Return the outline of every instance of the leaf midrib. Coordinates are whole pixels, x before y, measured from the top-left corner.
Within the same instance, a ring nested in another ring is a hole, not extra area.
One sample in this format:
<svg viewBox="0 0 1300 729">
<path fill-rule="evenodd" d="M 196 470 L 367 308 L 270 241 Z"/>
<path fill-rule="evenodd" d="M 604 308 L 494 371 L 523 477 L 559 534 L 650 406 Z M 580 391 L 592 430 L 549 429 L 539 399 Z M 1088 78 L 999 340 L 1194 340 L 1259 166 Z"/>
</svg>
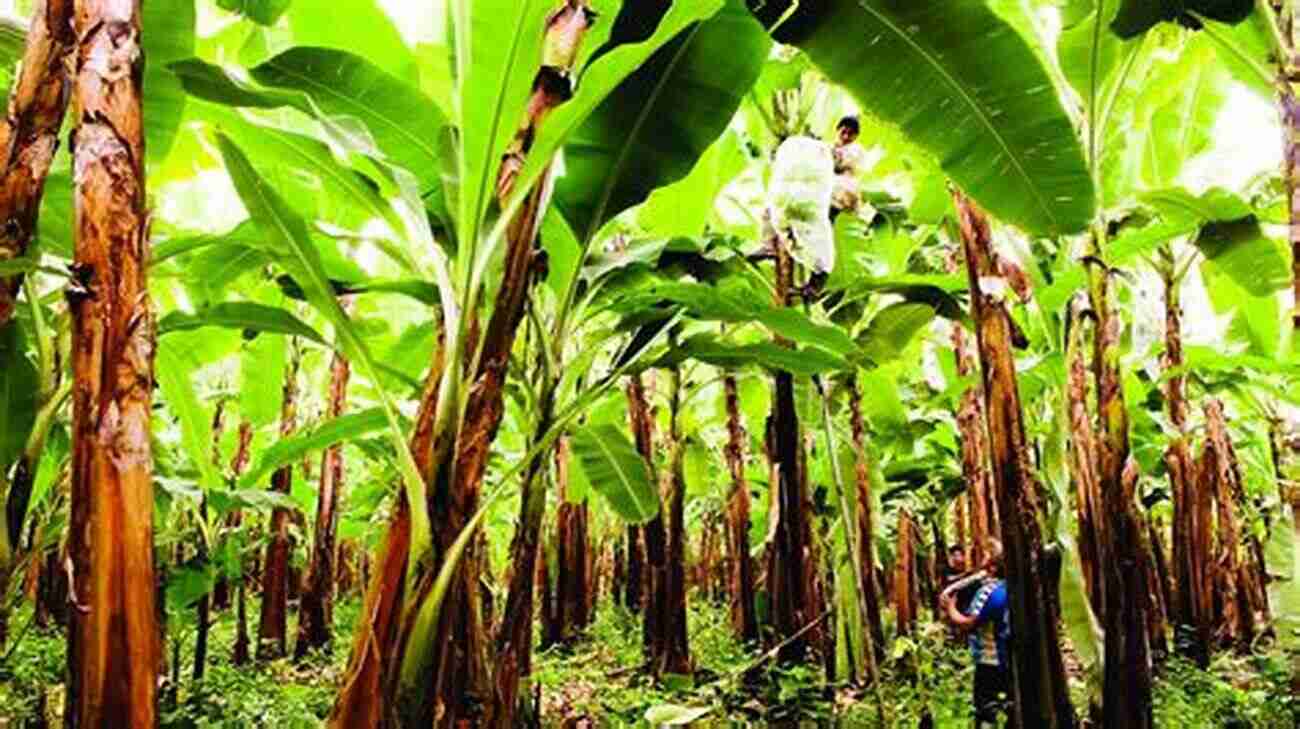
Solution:
<svg viewBox="0 0 1300 729">
<path fill-rule="evenodd" d="M 626 473 L 616 455 L 607 445 L 599 433 L 593 433 L 593 440 L 595 444 L 608 459 L 625 490 L 639 509 L 639 513 L 646 513 L 646 505 L 642 503 L 631 484 L 631 477 Z M 637 459 L 640 460 L 640 454 Z"/>
<path fill-rule="evenodd" d="M 625 139 L 625 143 L 618 153 L 599 203 L 594 212 L 583 242 L 589 245 L 602 226 L 601 219 L 604 215 L 630 154 L 650 114 L 667 87 L 669 81 L 693 44 L 702 26 L 709 19 L 702 19 L 686 30 L 687 36 L 656 83 L 655 87 L 639 110 L 637 117 Z M 653 53 L 647 61 L 653 59 Z"/>
<path fill-rule="evenodd" d="M 408 131 L 405 127 L 374 108 L 360 103 L 309 77 L 297 72 L 293 69 L 280 63 L 276 58 L 268 62 L 269 66 L 311 88 L 316 89 L 323 95 L 336 99 L 355 111 L 360 118 L 372 117 L 380 120 L 406 138 L 427 157 L 431 163 L 436 163 L 437 157 L 436 151 L 422 140 L 420 136 Z"/>
<path fill-rule="evenodd" d="M 974 110 L 976 118 L 983 124 L 1014 166 L 1029 190 L 1031 195 L 1048 219 L 1052 221 L 1053 228 L 1061 230 L 1061 224 L 1029 175 L 1027 170 L 1013 151 L 1007 140 L 1003 137 L 984 110 L 966 90 L 929 51 L 916 42 L 897 25 L 879 11 L 869 6 L 867 0 L 859 0 L 858 4 L 865 12 L 874 17 L 888 29 L 914 49 L 969 106 Z"/>
</svg>

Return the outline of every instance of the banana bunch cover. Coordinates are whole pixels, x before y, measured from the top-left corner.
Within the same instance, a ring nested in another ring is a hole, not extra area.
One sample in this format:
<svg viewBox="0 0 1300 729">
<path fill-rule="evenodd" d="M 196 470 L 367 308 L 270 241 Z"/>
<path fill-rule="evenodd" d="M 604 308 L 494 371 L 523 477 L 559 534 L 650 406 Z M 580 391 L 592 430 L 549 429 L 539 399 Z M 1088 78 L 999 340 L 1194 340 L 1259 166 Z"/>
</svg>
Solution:
<svg viewBox="0 0 1300 729">
<path fill-rule="evenodd" d="M 809 137 L 796 136 L 788 139 L 779 147 L 774 160 L 768 194 L 768 206 L 772 224 L 780 231 L 790 233 L 794 259 L 818 273 L 831 273 L 835 262 L 835 247 L 833 227 L 829 218 L 835 179 L 832 149 L 828 144 Z"/>
</svg>

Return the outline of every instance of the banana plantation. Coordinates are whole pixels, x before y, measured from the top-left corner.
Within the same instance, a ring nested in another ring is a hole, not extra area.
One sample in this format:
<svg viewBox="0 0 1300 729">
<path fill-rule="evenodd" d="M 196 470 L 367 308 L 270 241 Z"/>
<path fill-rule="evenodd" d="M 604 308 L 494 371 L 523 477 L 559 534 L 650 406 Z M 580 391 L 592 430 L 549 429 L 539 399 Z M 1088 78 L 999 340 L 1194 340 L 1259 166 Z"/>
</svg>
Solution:
<svg viewBox="0 0 1300 729">
<path fill-rule="evenodd" d="M 353 729 L 722 726 L 1296 729 L 1300 708 L 1300 3 L 1279 0 L 0 0 L 0 84 L 9 91 L 0 152 L 0 728 L 93 729 L 260 727 Z"/>
</svg>

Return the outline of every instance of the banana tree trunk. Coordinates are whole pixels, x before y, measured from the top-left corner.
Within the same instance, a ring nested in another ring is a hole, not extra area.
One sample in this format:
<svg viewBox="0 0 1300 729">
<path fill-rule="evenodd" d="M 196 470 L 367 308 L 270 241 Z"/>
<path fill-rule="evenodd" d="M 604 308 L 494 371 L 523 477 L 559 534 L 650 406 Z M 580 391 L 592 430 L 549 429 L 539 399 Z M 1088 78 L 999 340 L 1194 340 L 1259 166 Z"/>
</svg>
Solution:
<svg viewBox="0 0 1300 729">
<path fill-rule="evenodd" d="M 963 475 L 967 488 L 970 516 L 968 563 L 974 565 L 982 563 L 989 538 L 993 533 L 992 515 L 996 509 L 991 491 L 988 463 L 988 436 L 981 396 L 982 386 L 973 383 L 963 394 L 958 413 L 958 425 L 961 436 L 961 450 Z M 951 338 L 958 375 L 964 378 L 971 377 L 976 373 L 977 361 L 964 327 L 954 321 L 951 331 Z M 960 273 L 959 255 L 955 252 L 948 258 L 949 273 Z"/>
<path fill-rule="evenodd" d="M 150 432 L 155 327 L 146 282 L 149 228 L 144 177 L 144 141 L 141 96 L 143 69 L 139 0 L 84 0 L 76 5 L 74 32 L 77 39 L 75 94 L 80 115 L 75 132 L 76 206 L 75 280 L 69 292 L 72 327 L 74 383 L 72 434 L 71 506 L 69 527 L 70 597 L 73 605 L 67 657 L 68 673 L 65 726 L 76 729 L 109 726 L 145 729 L 157 724 L 156 687 L 161 658 L 153 547 L 154 494 Z"/>
<path fill-rule="evenodd" d="M 502 278 L 482 342 L 477 368 L 465 383 L 468 397 L 454 449 L 454 464 L 438 464 L 425 508 L 433 526 L 433 552 L 417 564 L 417 577 L 410 605 L 424 606 L 432 594 L 439 566 L 478 508 L 479 496 L 492 445 L 504 413 L 504 387 L 509 361 L 532 283 L 539 277 L 543 260 L 536 248 L 542 217 L 549 202 L 553 182 L 549 170 L 529 193 L 522 208 L 508 226 Z M 467 551 L 457 566 L 431 635 L 413 638 L 420 609 L 406 610 L 398 640 L 395 666 L 410 667 L 406 680 L 395 670 L 389 683 L 391 717 L 396 727 L 453 726 L 463 722 L 493 723 L 491 664 L 480 595 L 483 550 L 480 545 Z M 524 119 L 502 161 L 497 178 L 497 201 L 503 205 L 513 192 L 514 182 L 545 117 L 572 94 L 571 65 L 595 16 L 585 0 L 567 0 L 547 21 L 543 64 L 561 60 L 565 67 L 541 66 L 535 78 Z M 407 683 L 412 675 L 420 676 L 416 683 Z"/>
<path fill-rule="evenodd" d="M 1100 522 L 1102 511 L 1100 485 L 1096 469 L 1098 463 L 1097 440 L 1088 406 L 1089 390 L 1086 361 L 1085 313 L 1081 303 L 1075 303 L 1073 311 L 1068 352 L 1068 398 L 1071 433 L 1070 442 L 1070 464 L 1071 476 L 1076 488 L 1076 512 L 1079 531 L 1079 546 L 1080 560 L 1091 607 L 1096 616 L 1104 613 L 1104 581 L 1101 574 L 1101 546 L 1102 536 Z"/>
<path fill-rule="evenodd" d="M 510 550 L 511 579 L 504 614 L 496 637 L 495 716 L 497 726 L 506 729 L 516 725 L 516 715 L 525 713 L 530 704 L 527 694 L 520 694 L 521 680 L 531 672 L 535 588 L 538 582 L 538 561 L 546 503 L 545 472 L 548 459 L 547 455 L 538 455 L 529 465 L 522 482 L 520 515 Z M 534 441 L 542 438 L 551 426 L 553 387 L 545 390 Z M 557 466 L 561 457 L 556 453 Z"/>
<path fill-rule="evenodd" d="M 199 598 L 196 608 L 196 633 L 193 666 L 193 680 L 197 682 L 203 679 L 206 669 L 210 623 L 212 593 L 208 592 Z M 215 410 L 212 425 L 212 461 L 219 471 L 221 453 L 220 444 L 224 429 L 225 401 L 219 401 Z M 209 558 L 209 547 L 205 540 L 199 540 L 199 556 L 201 561 L 206 562 Z M 208 518 L 207 500 L 204 494 L 200 506 L 200 519 L 206 523 Z"/>
<path fill-rule="evenodd" d="M 1160 664 L 1169 654 L 1167 633 L 1170 598 L 1166 555 L 1161 534 L 1162 529 L 1158 527 L 1154 517 L 1147 515 L 1147 535 L 1150 552 L 1148 581 L 1150 588 L 1152 610 L 1149 621 L 1153 659 Z"/>
<path fill-rule="evenodd" d="M 237 589 L 237 611 L 236 634 L 233 650 L 232 663 L 237 666 L 247 663 L 250 657 L 247 623 L 246 596 L 244 585 L 247 579 L 247 566 L 241 555 L 240 562 L 240 572 Z M 240 427 L 236 451 L 231 463 L 231 472 L 234 478 L 241 476 L 249 460 L 253 431 L 252 424 L 245 420 Z M 224 583 L 228 594 L 228 584 L 222 581 L 214 588 L 214 603 L 221 604 L 215 599 Z M 239 525 L 238 513 L 233 513 L 228 524 L 235 526 Z"/>
<path fill-rule="evenodd" d="M 327 722 L 328 729 L 377 729 L 384 719 L 385 705 L 384 692 L 386 673 L 396 654 L 399 627 L 406 589 L 406 576 L 412 532 L 412 515 L 404 490 L 399 490 L 392 509 L 384 542 L 376 555 L 366 591 L 363 613 L 357 627 L 344 680 Z M 410 445 L 412 455 L 421 474 L 427 475 L 432 470 L 434 422 L 438 404 L 438 387 L 444 367 L 444 348 L 440 345 L 437 349 L 424 386 Z"/>
<path fill-rule="evenodd" d="M 1216 598 L 1215 581 L 1215 536 L 1214 517 L 1215 467 L 1213 450 L 1207 441 L 1196 464 L 1189 486 L 1193 497 L 1190 510 L 1192 523 L 1191 560 L 1196 569 L 1191 576 L 1191 594 L 1194 624 L 1197 631 L 1194 656 L 1201 667 L 1208 666 L 1211 649 L 1213 645 L 1216 626 L 1215 603 Z"/>
<path fill-rule="evenodd" d="M 58 134 L 66 113 L 71 88 L 68 61 L 77 43 L 73 30 L 74 0 L 42 0 L 33 8 L 19 76 L 10 96 L 8 114 L 0 129 L 0 218 L 6 223 L 0 231 L 0 262 L 25 255 L 34 234 L 45 181 L 58 144 Z M 9 277 L 0 276 L 0 329 L 7 325 L 13 314 L 17 294 L 21 286 L 21 274 Z"/>
<path fill-rule="evenodd" d="M 339 505 L 344 473 L 341 444 L 326 448 L 322 459 L 313 544 L 306 586 L 300 602 L 298 634 L 295 646 L 295 657 L 300 660 L 311 650 L 329 650 L 331 646 L 337 548 L 336 543 Z M 344 413 L 350 370 L 349 361 L 340 353 L 335 353 L 332 364 L 328 413 L 329 418 L 338 418 Z"/>
<path fill-rule="evenodd" d="M 671 484 L 677 477 L 670 473 L 664 480 L 670 483 L 666 500 L 661 490 L 661 508 L 655 517 L 641 527 L 646 549 L 646 585 L 643 615 L 643 644 L 647 660 L 654 674 L 690 672 L 689 653 L 685 649 L 685 619 L 684 584 L 682 588 L 681 617 L 675 616 L 677 606 L 674 571 L 671 561 L 673 518 L 673 493 L 676 489 Z M 652 474 L 658 473 L 654 458 L 653 416 L 642 377 L 630 377 L 627 393 L 631 426 L 638 452 L 647 463 Z M 670 469 L 677 468 L 675 453 L 670 460 Z M 680 624 L 680 637 L 676 632 Z"/>
<path fill-rule="evenodd" d="M 859 528 L 860 572 L 859 583 L 865 603 L 867 626 L 871 638 L 864 647 L 864 651 L 873 651 L 872 655 L 867 656 L 867 667 L 880 665 L 885 655 L 885 641 L 883 629 L 880 588 L 876 573 L 875 538 L 872 486 L 870 474 L 870 462 L 866 446 L 866 428 L 861 405 L 861 394 L 855 378 L 851 378 L 848 383 L 850 420 L 855 452 L 855 476 L 857 511 Z"/>
<path fill-rule="evenodd" d="M 58 144 L 58 133 L 67 109 L 71 86 L 68 61 L 77 43 L 72 23 L 74 0 L 47 0 L 34 6 L 19 74 L 10 96 L 8 113 L 0 127 L 0 219 L 6 222 L 0 229 L 0 263 L 25 255 L 34 234 L 45 181 Z M 6 474 L 0 473 L 0 502 L 4 507 L 5 519 L 0 525 L 0 649 L 6 644 L 9 602 L 4 599 L 17 562 L 16 551 L 30 498 L 44 437 L 36 434 L 11 470 L 12 476 L 6 484 Z M 9 325 L 23 277 L 19 275 L 0 277 L 0 331 Z M 46 401 L 43 410 L 59 404 Z"/>
<path fill-rule="evenodd" d="M 1169 618 L 1175 626 L 1175 647 L 1181 654 L 1194 659 L 1208 658 L 1203 646 L 1196 645 L 1197 613 L 1195 606 L 1195 576 L 1205 568 L 1196 563 L 1193 540 L 1195 522 L 1194 467 L 1187 431 L 1188 407 L 1185 392 L 1185 376 L 1180 372 L 1185 363 L 1181 337 L 1182 316 L 1181 297 L 1172 255 L 1166 251 L 1164 265 L 1161 271 L 1165 293 L 1165 352 L 1162 359 L 1163 366 L 1168 375 L 1165 390 L 1168 417 L 1175 430 L 1175 435 L 1165 454 L 1174 509 L 1172 533 L 1172 545 L 1174 576 L 1174 591 L 1168 607 Z"/>
<path fill-rule="evenodd" d="M 914 520 L 908 511 L 903 510 L 898 513 L 893 587 L 897 634 L 901 636 L 911 635 L 915 631 L 919 610 L 919 599 L 917 595 L 915 552 L 916 537 Z"/>
<path fill-rule="evenodd" d="M 742 641 L 752 644 L 759 639 L 759 630 L 755 601 L 755 576 L 749 541 L 751 499 L 745 472 L 746 433 L 741 420 L 737 383 L 734 377 L 729 375 L 723 380 L 728 418 L 728 441 L 725 454 L 732 481 L 731 491 L 728 496 L 726 527 L 729 563 L 728 590 L 733 628 Z"/>
<path fill-rule="evenodd" d="M 1105 631 L 1105 673 L 1103 681 L 1104 726 L 1115 729 L 1147 729 L 1153 726 L 1152 697 L 1152 670 L 1149 640 L 1149 553 L 1133 493 L 1124 475 L 1130 460 L 1128 421 L 1120 369 L 1121 320 L 1111 301 L 1110 271 L 1097 264 L 1090 271 L 1091 304 L 1098 320 L 1094 340 L 1094 375 L 1096 379 L 1101 430 L 1098 473 L 1102 496 L 1107 543 L 1102 545 L 1102 568 L 1106 599 L 1103 622 Z M 1099 259 L 1099 240 L 1094 238 L 1094 255 Z"/>
<path fill-rule="evenodd" d="M 1048 591 L 1039 522 L 1038 488 L 1030 464 L 1012 348 L 1012 321 L 1003 301 L 982 282 L 999 277 L 993 260 L 991 231 L 986 217 L 959 191 L 954 190 L 968 275 L 983 380 L 992 469 L 992 484 L 998 507 L 1014 640 L 1011 653 L 1012 693 L 1011 726 L 1015 729 L 1057 729 L 1076 725 L 1060 652 L 1060 628 L 1050 607 L 1056 600 Z"/>
<path fill-rule="evenodd" d="M 1236 511 L 1236 503 L 1244 495 L 1233 448 L 1228 437 L 1222 403 L 1216 399 L 1205 404 L 1208 447 L 1214 455 L 1213 470 L 1217 508 L 1219 542 L 1217 564 L 1219 603 L 1222 607 L 1219 625 L 1221 644 L 1244 650 L 1248 649 L 1256 633 L 1248 567 L 1241 558 L 1241 538 Z"/>
<path fill-rule="evenodd" d="M 625 562 L 623 604 L 631 611 L 635 612 L 641 610 L 644 578 L 644 548 L 643 531 L 639 526 L 629 525 L 626 530 L 625 543 Z"/>
<path fill-rule="evenodd" d="M 287 624 L 289 577 L 289 558 L 293 547 L 289 531 L 290 511 L 277 506 L 272 512 L 262 578 L 262 598 L 256 655 L 259 660 L 271 660 L 287 656 Z M 282 438 L 292 435 L 296 427 L 298 388 L 297 380 L 301 361 L 301 349 L 295 339 L 290 346 L 291 352 L 283 383 L 280 433 Z M 288 496 L 292 483 L 292 465 L 287 465 L 273 473 L 271 491 Z"/>
<path fill-rule="evenodd" d="M 666 583 L 663 588 L 666 611 L 662 623 L 663 641 L 662 652 L 656 664 L 658 674 L 690 675 L 693 671 L 688 641 L 686 584 L 685 580 L 686 550 L 686 537 L 684 509 L 686 486 L 684 470 L 685 443 L 680 422 L 682 387 L 680 370 L 674 369 L 671 374 L 670 401 L 669 472 L 666 476 L 666 491 L 664 499 L 668 514 Z"/>
<path fill-rule="evenodd" d="M 587 503 L 569 503 L 568 498 L 569 453 L 567 440 L 561 440 L 557 448 L 556 463 L 558 505 L 556 518 L 557 588 L 561 641 L 571 641 L 588 623 L 588 564 Z"/>
<path fill-rule="evenodd" d="M 774 397 L 768 425 L 769 452 L 774 462 L 776 478 L 775 499 L 775 538 L 770 551 L 767 572 L 775 641 L 779 643 L 778 661 L 793 664 L 803 662 L 811 646 L 807 629 L 818 617 L 813 585 L 816 578 L 811 529 L 807 508 L 808 494 L 803 465 L 803 443 L 795 399 L 793 374 L 779 370 L 774 377 Z M 775 256 L 775 303 L 779 308 L 792 305 L 795 288 L 793 260 L 787 242 L 779 231 L 771 231 L 769 236 Z M 779 336 L 776 342 L 783 347 L 791 344 Z"/>
<path fill-rule="evenodd" d="M 1245 616 L 1249 621 L 1250 634 L 1252 638 L 1272 633 L 1272 617 L 1267 593 L 1268 573 L 1264 555 L 1264 544 L 1254 531 L 1246 530 L 1245 545 L 1246 554 L 1242 567 L 1242 576 L 1245 593 L 1246 609 Z M 1239 459 L 1231 440 L 1227 438 L 1225 429 L 1226 451 L 1234 487 L 1234 499 L 1245 504 L 1244 477 Z"/>
<path fill-rule="evenodd" d="M 1300 330 L 1300 102 L 1295 91 L 1296 84 L 1300 82 L 1300 75 L 1294 67 L 1295 60 L 1281 59 L 1277 101 L 1282 122 L 1283 142 L 1283 180 L 1285 185 L 1289 212 L 1289 238 L 1293 256 L 1293 293 L 1294 297 L 1293 327 Z M 1288 10 L 1284 9 L 1277 13 L 1283 25 L 1283 37 L 1290 46 L 1287 50 L 1289 56 L 1295 57 L 1295 47 L 1291 37 L 1292 19 L 1288 17 Z"/>
<path fill-rule="evenodd" d="M 659 662 L 655 659 L 663 653 L 659 624 L 667 608 L 661 586 L 666 584 L 667 560 L 664 511 L 660 493 L 660 509 L 653 519 L 640 527 L 645 549 L 643 614 L 642 631 L 644 655 L 652 667 Z M 638 452 L 648 465 L 654 480 L 658 471 L 654 458 L 654 421 L 642 375 L 630 377 L 626 391 L 630 426 Z"/>
</svg>

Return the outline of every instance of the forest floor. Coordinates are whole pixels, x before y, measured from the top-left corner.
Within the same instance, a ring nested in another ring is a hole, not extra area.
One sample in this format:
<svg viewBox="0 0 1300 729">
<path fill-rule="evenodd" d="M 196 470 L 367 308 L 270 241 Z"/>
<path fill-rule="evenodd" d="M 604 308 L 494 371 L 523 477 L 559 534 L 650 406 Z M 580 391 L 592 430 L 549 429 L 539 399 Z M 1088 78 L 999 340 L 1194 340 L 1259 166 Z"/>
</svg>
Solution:
<svg viewBox="0 0 1300 729">
<path fill-rule="evenodd" d="M 673 706 L 698 710 L 698 726 L 767 726 L 796 721 L 807 727 L 878 727 L 875 692 L 846 687 L 830 690 L 823 688 L 821 667 L 810 664 L 786 669 L 767 664 L 749 684 L 738 677 L 760 655 L 732 638 L 725 608 L 695 600 L 689 615 L 691 649 L 698 668 L 694 677 L 655 683 L 640 667 L 640 624 L 629 612 L 603 605 L 585 637 L 573 644 L 541 651 L 535 657 L 535 673 L 546 727 L 602 727 L 647 726 L 645 715 L 650 708 Z M 175 696 L 165 692 L 162 729 L 273 727 L 277 729 L 316 729 L 328 713 L 344 669 L 360 602 L 352 599 L 336 607 L 336 649 L 332 656 L 312 655 L 300 664 L 288 659 L 240 667 L 229 664 L 234 638 L 234 611 L 220 612 L 212 629 L 209 671 L 201 684 L 191 681 L 194 626 L 192 618 L 171 632 L 180 637 L 181 682 Z M 1157 677 L 1156 725 L 1162 729 L 1294 729 L 1287 704 L 1287 666 L 1280 656 L 1267 654 L 1246 657 L 1218 656 L 1208 672 L 1179 661 L 1168 662 Z M 967 729 L 971 672 L 968 656 L 937 624 L 923 624 L 915 637 L 895 642 L 885 664 L 880 696 L 887 727 L 917 727 L 927 712 L 938 729 Z M 0 658 L 0 729 L 32 728 L 43 709 L 50 727 L 60 726 L 65 645 L 61 632 L 31 629 Z M 13 617 L 15 635 L 23 633 L 31 614 L 26 608 Z M 1076 706 L 1081 706 L 1085 688 L 1076 681 Z M 175 643 L 168 645 L 170 662 Z"/>
</svg>

